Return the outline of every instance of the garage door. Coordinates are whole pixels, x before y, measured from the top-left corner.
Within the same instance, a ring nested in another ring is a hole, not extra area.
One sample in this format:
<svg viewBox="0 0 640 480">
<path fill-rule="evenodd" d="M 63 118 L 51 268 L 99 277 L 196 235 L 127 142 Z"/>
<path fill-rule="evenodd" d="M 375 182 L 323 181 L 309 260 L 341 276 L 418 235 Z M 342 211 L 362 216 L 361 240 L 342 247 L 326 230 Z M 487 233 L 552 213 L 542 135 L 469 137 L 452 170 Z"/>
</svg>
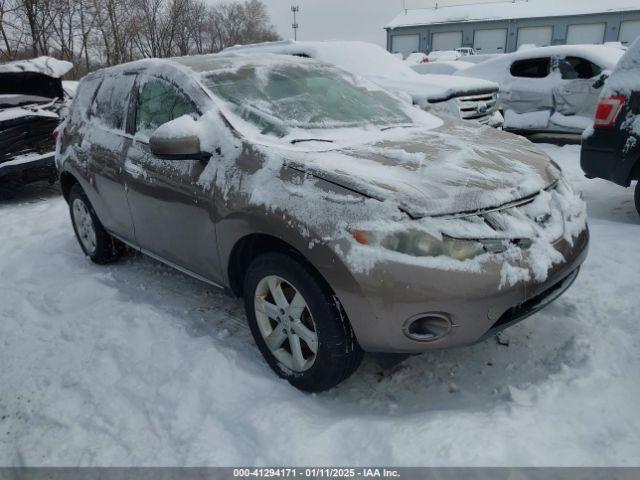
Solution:
<svg viewBox="0 0 640 480">
<path fill-rule="evenodd" d="M 476 30 L 474 33 L 474 48 L 480 53 L 486 54 L 489 53 L 505 53 L 507 29 L 489 29 L 487 30 Z"/>
<path fill-rule="evenodd" d="M 593 24 L 571 25 L 568 26 L 567 39 L 567 44 L 603 44 L 605 28 L 605 23 L 595 23 Z"/>
<path fill-rule="evenodd" d="M 630 45 L 636 38 L 640 37 L 640 20 L 633 21 L 623 21 L 621 25 L 620 32 L 619 41 L 625 45 Z"/>
<path fill-rule="evenodd" d="M 392 36 L 392 53 L 402 53 L 406 57 L 409 53 L 419 52 L 419 44 L 420 38 L 418 34 L 414 35 L 398 35 Z"/>
<path fill-rule="evenodd" d="M 447 32 L 433 33 L 432 38 L 431 51 L 436 51 L 453 50 L 462 46 L 462 32 L 460 31 L 458 32 Z"/>
<path fill-rule="evenodd" d="M 540 47 L 544 46 L 548 46 L 551 44 L 553 27 L 549 26 L 544 26 L 542 27 L 523 27 L 518 29 L 517 44 L 518 49 L 522 44 L 533 44 Z"/>
</svg>

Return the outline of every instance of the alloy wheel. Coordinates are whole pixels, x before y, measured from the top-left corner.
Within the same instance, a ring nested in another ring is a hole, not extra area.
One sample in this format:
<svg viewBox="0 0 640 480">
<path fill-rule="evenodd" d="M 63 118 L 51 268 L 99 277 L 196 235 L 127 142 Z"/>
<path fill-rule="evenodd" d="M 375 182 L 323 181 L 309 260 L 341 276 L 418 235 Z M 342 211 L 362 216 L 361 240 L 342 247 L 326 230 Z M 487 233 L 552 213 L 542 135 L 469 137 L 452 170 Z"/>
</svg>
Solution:
<svg viewBox="0 0 640 480">
<path fill-rule="evenodd" d="M 301 293 L 288 281 L 276 275 L 271 275 L 263 278 L 257 285 L 254 297 L 254 306 L 257 323 L 261 334 L 269 350 L 281 363 L 289 369 L 296 372 L 303 372 L 312 367 L 315 361 L 318 349 L 318 336 L 313 318 L 306 301 Z"/>
<path fill-rule="evenodd" d="M 95 252 L 97 243 L 96 238 L 96 233 L 93 219 L 85 203 L 80 199 L 76 198 L 73 203 L 72 209 L 73 213 L 73 219 L 80 242 L 89 256 Z"/>
</svg>

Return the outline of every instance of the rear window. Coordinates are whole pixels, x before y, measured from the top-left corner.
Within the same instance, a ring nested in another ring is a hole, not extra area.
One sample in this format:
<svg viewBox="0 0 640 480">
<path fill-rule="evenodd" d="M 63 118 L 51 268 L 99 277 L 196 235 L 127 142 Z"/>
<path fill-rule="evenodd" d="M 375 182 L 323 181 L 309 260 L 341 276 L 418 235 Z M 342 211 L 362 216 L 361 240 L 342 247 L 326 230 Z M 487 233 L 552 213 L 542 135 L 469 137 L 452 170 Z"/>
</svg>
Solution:
<svg viewBox="0 0 640 480">
<path fill-rule="evenodd" d="M 121 75 L 117 77 L 111 77 L 105 78 L 100 87 L 91 108 L 91 117 L 98 119 L 104 126 L 115 129 L 123 130 L 130 96 L 135 79 L 135 75 Z"/>
<path fill-rule="evenodd" d="M 533 78 L 544 78 L 549 74 L 550 62 L 549 56 L 544 58 L 538 58 L 515 61 L 511 66 L 510 72 L 512 76 L 516 77 Z"/>
</svg>

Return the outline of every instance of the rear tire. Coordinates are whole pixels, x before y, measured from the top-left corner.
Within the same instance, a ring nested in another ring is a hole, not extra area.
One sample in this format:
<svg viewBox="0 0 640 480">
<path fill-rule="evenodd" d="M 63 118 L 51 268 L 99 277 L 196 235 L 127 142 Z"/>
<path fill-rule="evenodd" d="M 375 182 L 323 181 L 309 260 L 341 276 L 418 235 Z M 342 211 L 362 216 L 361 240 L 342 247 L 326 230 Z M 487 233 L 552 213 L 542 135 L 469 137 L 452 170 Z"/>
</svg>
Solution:
<svg viewBox="0 0 640 480">
<path fill-rule="evenodd" d="M 76 183 L 71 187 L 68 199 L 72 223 L 76 237 L 84 253 L 96 264 L 105 264 L 113 262 L 121 257 L 125 249 L 122 243 L 107 233 L 98 218 L 90 202 L 86 196 L 80 185 Z"/>
<path fill-rule="evenodd" d="M 636 184 L 634 198 L 635 196 L 635 206 L 638 213 L 640 216 L 640 179 Z"/>
<path fill-rule="evenodd" d="M 268 253 L 259 256 L 252 261 L 245 276 L 244 287 L 245 309 L 254 340 L 270 367 L 281 377 L 286 379 L 297 389 L 312 392 L 320 392 L 334 387 L 356 371 L 362 360 L 363 354 L 341 306 L 331 291 L 303 264 L 289 256 L 278 253 Z"/>
</svg>

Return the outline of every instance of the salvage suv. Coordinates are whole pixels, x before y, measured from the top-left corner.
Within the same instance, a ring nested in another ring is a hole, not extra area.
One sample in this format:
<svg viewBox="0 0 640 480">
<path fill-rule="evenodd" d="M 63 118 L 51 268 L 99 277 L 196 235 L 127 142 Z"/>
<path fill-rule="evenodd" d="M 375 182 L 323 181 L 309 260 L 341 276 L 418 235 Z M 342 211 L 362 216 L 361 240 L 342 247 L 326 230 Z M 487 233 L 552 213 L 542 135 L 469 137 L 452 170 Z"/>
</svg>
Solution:
<svg viewBox="0 0 640 480">
<path fill-rule="evenodd" d="M 126 244 L 186 273 L 244 298 L 248 322 L 258 347 L 273 370 L 301 390 L 319 391 L 334 387 L 357 369 L 364 351 L 403 354 L 473 344 L 529 316 L 562 294 L 572 284 L 587 253 L 588 232 L 583 201 L 575 195 L 555 164 L 526 140 L 479 124 L 448 123 L 385 92 L 376 85 L 319 61 L 272 54 L 248 55 L 237 54 L 145 60 L 104 69 L 85 77 L 79 86 L 70 114 L 59 135 L 57 162 L 75 233 L 83 252 L 99 265 L 118 259 Z"/>
<path fill-rule="evenodd" d="M 65 105 L 67 95 L 60 78 L 73 67 L 71 63 L 48 57 L 39 57 L 34 59 L 17 61 L 0 65 L 0 199 L 12 197 L 21 185 L 37 181 L 46 180 L 53 183 L 57 177 L 54 162 L 54 142 L 53 134 L 60 121 L 60 115 Z"/>
</svg>

